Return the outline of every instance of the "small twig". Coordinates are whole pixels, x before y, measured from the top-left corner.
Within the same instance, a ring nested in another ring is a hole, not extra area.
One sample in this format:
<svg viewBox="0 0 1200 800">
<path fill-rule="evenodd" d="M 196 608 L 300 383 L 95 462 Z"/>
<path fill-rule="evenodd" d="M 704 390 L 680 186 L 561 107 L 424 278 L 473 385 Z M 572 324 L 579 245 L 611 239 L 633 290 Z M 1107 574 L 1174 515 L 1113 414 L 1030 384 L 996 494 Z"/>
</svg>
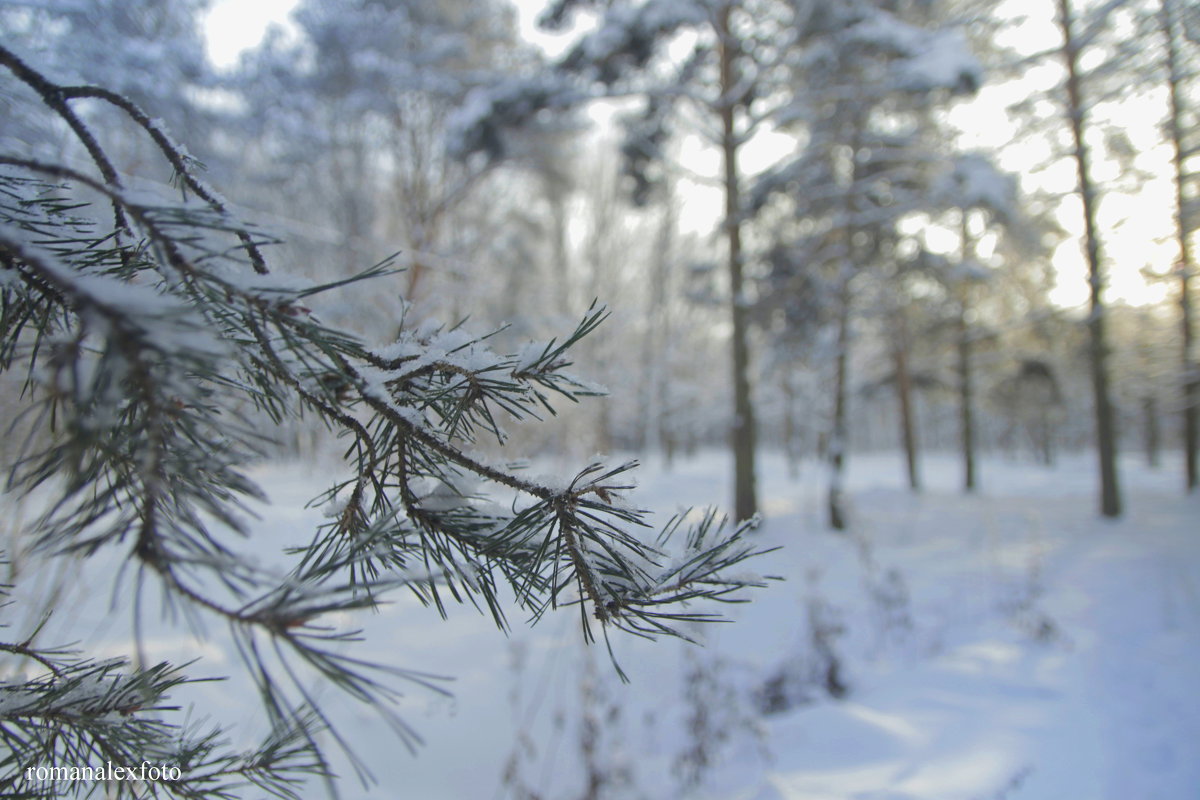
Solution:
<svg viewBox="0 0 1200 800">
<path fill-rule="evenodd" d="M 30 643 L 13 644 L 0 642 L 0 651 L 6 652 L 16 655 L 25 657 L 35 661 L 45 667 L 58 677 L 62 677 L 63 673 L 58 665 L 53 661 L 30 647 Z"/>
</svg>

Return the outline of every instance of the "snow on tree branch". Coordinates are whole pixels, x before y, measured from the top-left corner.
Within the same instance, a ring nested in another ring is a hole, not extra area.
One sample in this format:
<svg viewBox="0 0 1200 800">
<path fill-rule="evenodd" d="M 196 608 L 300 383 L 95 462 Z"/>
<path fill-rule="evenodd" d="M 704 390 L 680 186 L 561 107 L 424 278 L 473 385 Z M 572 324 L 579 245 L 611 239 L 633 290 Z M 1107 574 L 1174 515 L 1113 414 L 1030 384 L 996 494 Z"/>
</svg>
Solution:
<svg viewBox="0 0 1200 800">
<path fill-rule="evenodd" d="M 596 387 L 570 373 L 570 350 L 608 315 L 596 304 L 567 336 L 504 353 L 493 350 L 486 335 L 436 325 L 404 330 L 390 346 L 368 347 L 356 335 L 321 323 L 311 305 L 352 280 L 385 280 L 395 272 L 388 258 L 351 278 L 315 286 L 269 272 L 263 248 L 270 238 L 231 216 L 222 197 L 196 179 L 192 162 L 155 121 L 118 95 L 59 86 L 0 46 L 0 64 L 33 89 L 88 144 L 100 177 L 48 162 L 0 154 L 0 368 L 24 370 L 31 429 L 10 480 L 17 493 L 43 487 L 55 495 L 30 532 L 44 556 L 116 550 L 183 606 L 226 622 L 274 728 L 260 751 L 227 753 L 215 733 L 171 751 L 192 763 L 195 779 L 174 795 L 243 780 L 285 797 L 305 774 L 329 772 L 315 733 L 322 729 L 346 746 L 310 693 L 313 680 L 330 684 L 381 712 L 403 739 L 415 743 L 415 734 L 395 712 L 396 679 L 438 689 L 437 682 L 411 669 L 361 660 L 353 650 L 358 631 L 345 622 L 401 589 L 442 610 L 448 601 L 471 602 L 507 625 L 500 587 L 506 585 L 535 619 L 563 604 L 579 604 L 586 638 L 593 627 L 678 636 L 683 621 L 716 618 L 692 602 L 736 600 L 763 581 L 741 569 L 758 551 L 745 536 L 751 523 L 725 528 L 712 513 L 688 531 L 681 557 L 667 552 L 681 521 L 672 519 L 656 541 L 646 513 L 626 501 L 630 465 L 589 464 L 567 482 L 541 480 L 487 461 L 468 449 L 482 436 L 504 443 L 502 421 L 536 420 L 560 403 L 598 394 Z M 173 728 L 143 716 L 148 704 L 185 682 L 168 666 L 141 672 L 41 653 L 31 640 L 0 645 L 50 670 L 45 678 L 2 688 L 0 727 L 14 754 L 4 768 L 19 769 L 59 747 L 167 749 Z M 326 521 L 269 567 L 246 556 L 242 537 L 254 534 L 245 503 L 263 497 L 247 470 L 271 450 L 270 424 L 312 415 L 347 441 L 342 474 L 318 501 L 332 509 Z M 72 103 L 100 99 L 123 112 L 150 137 L 195 199 L 169 205 L 125 190 L 87 123 L 71 114 Z M 23 738 L 21 710 L 36 707 L 56 716 L 52 742 Z M 98 193 L 115 211 L 108 226 L 87 218 L 80 192 Z"/>
</svg>

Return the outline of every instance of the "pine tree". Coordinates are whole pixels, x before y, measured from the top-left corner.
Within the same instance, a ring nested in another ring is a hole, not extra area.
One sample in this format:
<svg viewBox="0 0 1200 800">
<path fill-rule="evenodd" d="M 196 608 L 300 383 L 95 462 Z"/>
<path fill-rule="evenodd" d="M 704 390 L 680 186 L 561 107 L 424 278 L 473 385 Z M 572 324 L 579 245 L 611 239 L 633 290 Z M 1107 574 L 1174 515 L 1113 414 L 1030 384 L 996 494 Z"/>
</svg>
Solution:
<svg viewBox="0 0 1200 800">
<path fill-rule="evenodd" d="M 774 266 L 808 273 L 807 283 L 824 282 L 835 309 L 835 359 L 831 421 L 827 454 L 831 473 L 827 517 L 832 528 L 843 529 L 847 524 L 843 485 L 849 436 L 850 354 L 856 305 L 862 305 L 860 284 L 872 271 L 899 279 L 903 270 L 897 225 L 905 215 L 935 206 L 931 193 L 932 168 L 944 159 L 930 140 L 932 110 L 954 93 L 974 91 L 980 80 L 980 69 L 959 30 L 926 26 L 924 14 L 870 0 L 835 5 L 803 4 L 796 28 L 801 56 L 792 62 L 797 84 L 794 99 L 779 115 L 781 121 L 803 129 L 808 137 L 794 158 L 763 175 L 754 191 L 755 206 L 786 198 L 801 226 L 781 229 L 792 254 L 791 263 Z M 900 404 L 910 411 L 906 348 L 902 335 L 891 338 Z M 915 436 L 910 413 L 901 415 L 911 485 L 916 489 Z M 894 282 L 878 294 L 877 306 L 889 309 L 899 335 L 903 313 L 894 299 L 903 296 Z"/>
<path fill-rule="evenodd" d="M 1071 129 L 1072 153 L 1076 165 L 1078 193 L 1082 203 L 1085 230 L 1083 240 L 1088 268 L 1090 294 L 1089 331 L 1089 360 L 1091 367 L 1100 481 L 1100 509 L 1103 516 L 1118 517 L 1122 512 L 1117 463 L 1117 433 L 1110 384 L 1103 264 L 1097 218 L 1098 190 L 1091 174 L 1092 152 L 1085 135 L 1088 107 L 1082 88 L 1081 52 L 1088 39 L 1078 32 L 1075 12 L 1069 0 L 1057 0 L 1057 20 L 1063 40 L 1062 56 L 1067 72 L 1064 111 Z"/>
<path fill-rule="evenodd" d="M 1196 181 L 1196 174 L 1191 164 L 1196 151 L 1195 141 L 1185 121 L 1195 102 L 1189 102 L 1187 87 L 1194 82 L 1196 45 L 1200 43 L 1200 32 L 1197 28 L 1198 14 L 1196 7 L 1169 0 L 1159 0 L 1157 20 L 1164 46 L 1162 64 L 1168 89 L 1169 113 L 1166 127 L 1173 151 L 1176 230 L 1179 249 L 1180 318 L 1182 359 L 1182 406 L 1183 448 L 1186 490 L 1193 491 L 1200 485 L 1200 465 L 1197 460 L 1200 449 L 1200 368 L 1196 354 L 1192 292 L 1195 264 L 1192 236 L 1195 231 L 1194 199 L 1189 202 L 1189 195 Z"/>
<path fill-rule="evenodd" d="M 436 307 L 439 294 L 450 282 L 444 264 L 451 259 L 471 260 L 482 247 L 486 232 L 471 238 L 455 232 L 481 227 L 463 225 L 463 211 L 494 171 L 486 164 L 477 169 L 446 154 L 446 117 L 474 87 L 506 72 L 516 47 L 510 10 L 496 2 L 385 0 L 302 0 L 291 13 L 298 35 L 292 39 L 272 35 L 243 58 L 238 71 L 228 77 L 226 87 L 242 101 L 237 127 L 246 142 L 265 155 L 248 166 L 243 158 L 236 164 L 237 172 L 254 174 L 244 190 L 259 207 L 273 208 L 281 197 L 289 198 L 287 212 L 327 231 L 337 241 L 335 255 L 349 272 L 381 241 L 393 242 L 405 252 L 405 297 L 427 313 L 447 311 Z M 380 316 L 396 313 L 395 305 L 381 301 Z M 282 113 L 263 114 L 261 110 L 282 104 Z M 310 155 L 318 150 L 326 155 L 314 163 Z"/>
<path fill-rule="evenodd" d="M 959 397 L 960 443 L 963 462 L 963 488 L 968 494 L 977 488 L 977 477 L 973 367 L 973 347 L 977 333 L 972 330 L 971 318 L 975 315 L 975 296 L 992 275 L 976 259 L 976 240 L 991 227 L 1002 226 L 1009 235 L 1009 241 L 1028 251 L 1033 249 L 1032 223 L 1023 212 L 1018 201 L 1018 188 L 1015 178 L 998 170 L 986 155 L 979 153 L 966 153 L 954 159 L 934 187 L 939 200 L 947 209 L 956 211 L 959 217 L 960 253 L 955 267 L 941 270 L 938 276 L 952 298 Z M 978 220 L 978 230 L 973 227 L 972 220 Z"/>
<path fill-rule="evenodd" d="M 270 730 L 260 747 L 239 751 L 223 730 L 180 725 L 167 698 L 180 699 L 189 681 L 175 665 L 98 659 L 43 643 L 41 630 L 13 631 L 0 645 L 32 678 L 0 684 L 0 793 L 7 797 L 56 797 L 72 789 L 37 770 L 50 765 L 161 762 L 180 769 L 179 781 L 149 777 L 110 784 L 113 797 L 300 796 L 305 779 L 333 777 L 317 733 L 327 730 L 353 760 L 352 747 L 312 699 L 312 677 L 380 711 L 404 738 L 412 732 L 391 707 L 398 681 L 428 682 L 421 674 L 358 658 L 355 633 L 334 622 L 407 589 L 438 610 L 451 601 L 474 603 L 505 627 L 504 593 L 535 620 L 563 605 L 577 605 L 585 639 L 617 629 L 645 636 L 681 636 L 680 623 L 714 616 L 689 604 L 698 600 L 735 601 L 759 580 L 726 572 L 757 553 L 744 539 L 748 524 L 729 529 L 711 512 L 692 525 L 673 517 L 655 538 L 645 536 L 647 514 L 625 500 L 631 464 L 592 464 L 553 484 L 489 462 L 469 449 L 480 438 L 504 441 L 501 419 L 527 419 L 595 392 L 568 372 L 570 349 L 603 322 L 606 312 L 595 306 L 568 336 L 506 354 L 492 352 L 484 336 L 456 328 L 404 327 L 392 345 L 370 348 L 355 335 L 321 322 L 311 306 L 352 281 L 388 280 L 390 261 L 332 283 L 313 285 L 269 271 L 264 233 L 236 219 L 163 126 L 122 96 L 101 88 L 58 84 L 0 46 L 0 66 L 31 91 L 90 156 L 94 171 L 0 152 L 0 370 L 23 383 L 22 407 L 9 415 L 27 427 L 9 483 L 19 497 L 38 489 L 52 494 L 41 517 L 22 534 L 45 559 L 119 551 L 139 581 L 157 585 L 173 607 L 224 622 L 259 692 Z M 336 509 L 330 520 L 289 550 L 286 574 L 257 565 L 242 549 L 254 527 L 238 511 L 261 494 L 246 469 L 272 451 L 264 421 L 279 423 L 303 415 L 338 432 L 346 440 L 344 473 L 320 499 Z M 126 190 L 98 132 L 76 112 L 80 104 L 101 104 L 117 110 L 159 150 L 189 201 L 171 203 Z M 507 502 L 487 502 L 489 485 Z"/>
<path fill-rule="evenodd" d="M 162 107 L 163 116 L 172 123 L 195 122 L 196 107 L 181 97 L 181 89 L 211 87 L 213 77 L 206 59 L 198 18 L 207 4 L 204 0 L 180 0 L 167 4 L 151 0 L 92 0 L 39 3 L 0 1 L 0 27 L 10 42 L 19 41 L 23 52 L 64 81 L 100 84 L 127 97 L 143 107 Z M 10 110 L 41 114 L 41 110 L 31 104 Z"/>
<path fill-rule="evenodd" d="M 635 201 L 645 200 L 659 181 L 672 122 L 683 120 L 721 155 L 720 185 L 724 201 L 720 229 L 725 242 L 725 299 L 731 330 L 729 341 L 733 406 L 728 430 L 734 464 L 734 501 L 737 518 L 746 520 L 758 512 L 756 465 L 757 442 L 750 342 L 751 303 L 745 235 L 748 220 L 746 174 L 739 162 L 757 133 L 766 129 L 789 93 L 784 62 L 792 40 L 793 4 L 782 0 L 619 0 L 603 5 L 596 30 L 587 34 L 556 63 L 556 72 L 539 74 L 525 82 L 506 82 L 477 100 L 460 119 L 462 151 L 500 153 L 505 147 L 503 128 L 527 124 L 539 109 L 576 106 L 602 97 L 637 97 L 644 102 L 644 113 L 625 147 L 626 169 L 633 180 Z M 548 28 L 561 27 L 579 11 L 595 5 L 587 0 L 554 0 L 541 19 Z M 691 53 L 674 58 L 670 45 L 691 38 Z"/>
</svg>

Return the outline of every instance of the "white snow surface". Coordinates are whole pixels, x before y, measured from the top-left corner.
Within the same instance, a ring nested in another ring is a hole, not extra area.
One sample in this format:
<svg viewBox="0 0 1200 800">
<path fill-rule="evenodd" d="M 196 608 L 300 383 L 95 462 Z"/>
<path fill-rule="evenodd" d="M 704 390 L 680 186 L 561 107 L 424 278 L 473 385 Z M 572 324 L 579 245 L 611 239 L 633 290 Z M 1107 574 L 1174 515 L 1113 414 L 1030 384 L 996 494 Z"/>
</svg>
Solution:
<svg viewBox="0 0 1200 800">
<path fill-rule="evenodd" d="M 409 755 L 373 712 L 324 690 L 321 697 L 379 782 L 365 789 L 344 769 L 346 798 L 506 798 L 505 769 L 542 798 L 582 797 L 586 773 L 580 753 L 581 716 L 605 720 L 595 741 L 596 761 L 614 780 L 604 797 L 739 800 L 1193 800 L 1200 788 L 1200 704 L 1195 702 L 1200 650 L 1200 496 L 1184 497 L 1178 469 L 1149 470 L 1131 456 L 1122 462 L 1128 513 L 1115 522 L 1097 516 L 1093 457 L 1067 455 L 1053 469 L 993 458 L 982 461 L 983 489 L 972 498 L 958 492 L 958 464 L 949 454 L 925 456 L 926 489 L 920 496 L 905 491 L 901 456 L 849 454 L 847 479 L 852 528 L 840 535 L 824 528 L 824 470 L 811 461 L 791 480 L 781 457 L 760 458 L 763 523 L 754 541 L 781 549 L 761 560 L 759 570 L 786 578 L 730 611 L 736 623 L 692 629 L 704 646 L 614 638 L 614 650 L 632 682 L 620 684 L 602 647 L 580 644 L 578 609 L 562 609 L 531 629 L 515 611 L 509 638 L 469 607 L 451 609 L 448 621 L 405 596 L 373 616 L 336 624 L 364 624 L 366 641 L 356 655 L 450 676 L 451 699 L 412 686 L 401 710 L 427 741 L 417 756 Z M 253 541 L 267 559 L 283 545 L 307 540 L 323 511 L 302 507 L 331 477 L 327 464 L 265 465 L 254 474 L 273 499 Z M 94 559 L 84 580 L 72 578 L 58 630 L 46 634 L 58 642 L 77 637 L 98 655 L 128 653 L 126 610 L 100 578 L 117 570 Z M 669 513 L 729 497 L 731 471 L 725 454 L 709 453 L 667 471 L 652 461 L 638 472 L 637 505 Z M 237 660 L 217 623 L 201 641 L 162 622 L 148 627 L 145 649 L 150 659 L 203 657 L 191 674 L 238 674 Z M 237 677 L 223 684 L 197 684 L 170 700 L 240 724 L 252 724 L 255 701 L 249 682 Z M 838 700 L 823 690 L 821 655 L 811 630 L 822 626 L 848 692 Z M 699 752 L 694 732 L 708 725 L 723 733 L 703 745 L 707 765 L 685 786 L 687 754 Z M 765 715 L 757 698 L 776 675 L 793 705 Z M 686 700 L 689 689 L 706 713 L 702 725 Z"/>
</svg>

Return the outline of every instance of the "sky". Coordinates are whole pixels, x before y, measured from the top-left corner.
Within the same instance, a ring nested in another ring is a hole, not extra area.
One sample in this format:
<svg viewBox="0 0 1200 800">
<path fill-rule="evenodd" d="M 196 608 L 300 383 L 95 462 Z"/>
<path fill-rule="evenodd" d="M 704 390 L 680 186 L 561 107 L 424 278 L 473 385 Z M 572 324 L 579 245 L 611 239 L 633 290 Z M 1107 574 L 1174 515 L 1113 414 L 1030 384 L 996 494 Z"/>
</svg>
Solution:
<svg viewBox="0 0 1200 800">
<path fill-rule="evenodd" d="M 1121 111 L 1137 156 L 1137 165 L 1154 176 L 1135 194 L 1106 193 L 1099 212 L 1108 258 L 1109 296 L 1138 304 L 1159 302 L 1168 294 L 1164 282 L 1146 282 L 1142 270 L 1165 273 L 1174 259 L 1170 151 L 1162 142 L 1155 127 L 1162 112 L 1153 98 Z M 1076 181 L 1070 162 L 1062 160 L 1046 172 L 1034 172 L 1035 151 L 1011 144 L 1014 129 L 1005 110 L 1021 89 L 986 87 L 977 100 L 957 110 L 951 120 L 964 131 L 963 141 L 970 147 L 1001 148 L 1000 167 L 1024 176 L 1024 185 L 1069 195 Z M 232 67 L 241 52 L 258 44 L 270 23 L 288 26 L 287 17 L 299 0 L 215 0 L 205 25 L 210 57 L 218 67 Z M 1055 217 L 1070 237 L 1056 249 L 1052 259 L 1058 282 L 1050 300 L 1064 307 L 1082 306 L 1088 301 L 1087 271 L 1079 239 L 1083 226 L 1078 200 L 1068 196 Z M 1010 15 L 1029 15 L 1029 22 L 1009 32 L 1015 43 L 1031 53 L 1057 46 L 1056 29 L 1047 21 L 1053 5 L 1045 0 L 1010 0 L 1001 7 Z M 521 36 L 553 55 L 563 51 L 576 33 L 550 35 L 537 29 L 536 18 L 546 0 L 515 0 Z M 718 193 L 702 201 L 703 191 L 688 202 L 688 218 L 717 218 L 722 204 Z M 1097 164 L 1096 177 L 1102 181 L 1113 176 L 1114 165 Z M 790 147 L 790 138 L 781 136 L 780 146 Z"/>
</svg>

